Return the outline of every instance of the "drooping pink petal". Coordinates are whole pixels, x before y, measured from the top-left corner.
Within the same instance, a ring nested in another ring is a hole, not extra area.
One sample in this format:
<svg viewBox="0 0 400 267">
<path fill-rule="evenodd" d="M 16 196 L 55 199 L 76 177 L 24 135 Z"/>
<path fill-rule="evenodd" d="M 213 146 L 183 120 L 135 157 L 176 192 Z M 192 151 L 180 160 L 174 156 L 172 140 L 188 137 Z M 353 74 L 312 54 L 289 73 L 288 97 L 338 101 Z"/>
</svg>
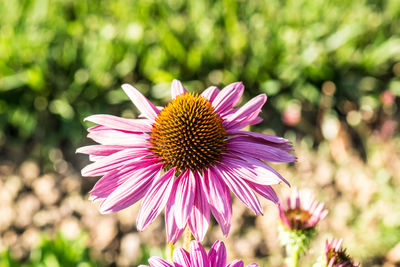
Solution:
<svg viewBox="0 0 400 267">
<path fill-rule="evenodd" d="M 279 176 L 265 168 L 261 167 L 258 165 L 254 165 L 249 162 L 243 160 L 238 158 L 235 158 L 229 155 L 224 155 L 221 159 L 221 163 L 227 167 L 239 177 L 253 183 L 264 185 L 268 185 L 277 184 L 281 182 L 281 180 Z"/>
<path fill-rule="evenodd" d="M 263 119 L 262 118 L 258 116 L 253 116 L 255 117 L 249 117 L 245 119 L 241 120 L 241 121 L 236 123 L 233 128 L 229 128 L 229 130 L 239 130 L 250 125 L 255 125 L 263 121 Z"/>
<path fill-rule="evenodd" d="M 152 256 L 148 261 L 151 267 L 174 267 L 174 265 L 159 257 L 155 256 Z"/>
<path fill-rule="evenodd" d="M 202 92 L 201 96 L 203 96 L 209 100 L 210 102 L 214 102 L 213 101 L 218 94 L 220 92 L 218 88 L 214 86 L 211 86 L 206 89 L 206 90 Z"/>
<path fill-rule="evenodd" d="M 243 83 L 241 82 L 236 82 L 231 84 L 230 84 L 221 90 L 219 93 L 212 102 L 212 106 L 214 107 L 215 111 L 222 115 L 226 112 L 228 111 L 236 105 L 239 101 L 243 93 L 244 89 Z"/>
<path fill-rule="evenodd" d="M 262 106 L 263 106 L 267 99 L 267 97 L 264 93 L 255 97 L 248 102 L 234 113 L 224 118 L 224 124 L 227 129 L 235 129 L 241 122 L 246 121 L 251 121 L 258 116 L 258 115 L 261 111 Z M 242 125 L 239 126 L 242 127 Z"/>
<path fill-rule="evenodd" d="M 179 182 L 176 190 L 175 201 L 176 208 L 175 209 L 175 218 L 178 228 L 184 228 L 186 225 L 190 215 L 193 207 L 195 191 L 196 187 L 196 181 L 194 175 L 191 170 L 185 170 L 177 179 Z"/>
<path fill-rule="evenodd" d="M 226 266 L 227 267 L 243 267 L 244 265 L 244 263 L 240 260 L 235 260 L 233 261 Z"/>
<path fill-rule="evenodd" d="M 128 84 L 124 84 L 123 83 L 122 88 L 134 104 L 144 116 L 154 122 L 156 117 L 159 113 L 159 110 L 142 94 L 135 88 L 132 86 Z"/>
<path fill-rule="evenodd" d="M 257 197 L 249 186 L 245 183 L 239 179 L 223 165 L 220 164 L 213 168 L 213 172 L 219 175 L 219 176 L 236 196 L 248 207 L 257 215 L 258 213 L 263 214 L 262 208 L 259 201 Z"/>
<path fill-rule="evenodd" d="M 88 128 L 87 130 L 89 133 L 92 132 L 100 131 L 109 130 L 117 130 L 113 128 L 112 128 L 102 125 L 95 125 L 93 126 Z M 122 131 L 125 132 L 127 131 Z"/>
<path fill-rule="evenodd" d="M 152 183 L 155 177 L 158 176 L 163 164 L 161 163 L 150 166 L 145 169 L 142 169 L 141 173 L 136 176 L 131 178 L 126 181 L 112 192 L 102 203 L 99 208 L 101 213 L 106 213 L 119 211 L 132 205 L 142 198 L 148 190 Z"/>
<path fill-rule="evenodd" d="M 158 112 L 161 112 L 162 111 L 164 107 L 162 106 L 156 106 L 156 110 L 157 108 Z M 142 113 L 141 113 L 137 116 L 140 118 L 146 118 L 146 116 Z"/>
<path fill-rule="evenodd" d="M 195 195 L 193 208 L 188 222 L 191 231 L 196 240 L 202 242 L 207 231 L 209 225 L 210 213 L 210 209 L 207 196 L 203 177 L 200 177 L 196 171 L 194 174 L 195 175 L 196 185 Z"/>
<path fill-rule="evenodd" d="M 88 165 L 81 170 L 82 176 L 98 176 L 105 175 L 107 172 L 112 171 L 128 164 L 129 163 L 135 162 L 140 160 L 144 157 L 150 155 L 149 149 L 137 148 L 131 148 L 129 149 L 122 150 L 113 154 Z"/>
<path fill-rule="evenodd" d="M 89 161 L 94 162 L 95 162 L 104 158 L 105 156 L 90 155 L 89 156 Z"/>
<path fill-rule="evenodd" d="M 268 185 L 263 185 L 252 183 L 250 183 L 249 186 L 256 192 L 265 198 L 270 200 L 274 202 L 274 203 L 278 203 L 279 201 L 278 197 L 272 187 Z"/>
<path fill-rule="evenodd" d="M 190 256 L 191 266 L 196 267 L 209 267 L 209 265 L 206 251 L 205 250 L 200 243 L 196 241 L 192 241 L 190 245 Z"/>
<path fill-rule="evenodd" d="M 253 132 L 237 130 L 228 130 L 227 133 L 227 135 L 246 135 L 262 139 L 269 142 L 276 143 L 290 143 L 290 141 L 282 137 L 274 136 L 266 134 Z"/>
<path fill-rule="evenodd" d="M 105 145 L 123 145 L 132 146 L 134 145 L 143 147 L 147 145 L 149 136 L 148 134 L 136 134 L 124 132 L 116 130 L 104 130 L 102 131 L 90 132 L 87 136 L 98 143 Z"/>
<path fill-rule="evenodd" d="M 91 196 L 90 198 L 91 200 L 99 198 L 105 198 L 109 196 L 116 188 L 122 184 L 128 179 L 133 176 L 140 171 L 135 167 L 131 167 L 129 168 L 125 168 L 122 170 L 117 170 L 111 171 L 98 180 L 90 192 Z"/>
<path fill-rule="evenodd" d="M 172 168 L 158 179 L 155 180 L 149 190 L 146 194 L 142 203 L 137 219 L 137 229 L 142 232 L 146 226 L 154 221 L 156 217 L 157 217 L 165 206 L 171 191 L 174 179 L 175 172 L 176 168 Z"/>
<path fill-rule="evenodd" d="M 86 121 L 90 121 L 97 124 L 102 125 L 119 130 L 121 130 L 133 132 L 150 132 L 152 128 L 152 124 L 151 121 L 144 119 L 128 119 L 115 116 L 111 115 L 97 114 L 98 115 L 93 115 L 88 117 L 83 120 Z"/>
<path fill-rule="evenodd" d="M 285 179 L 274 169 L 266 163 L 263 161 L 247 155 L 243 153 L 237 153 L 234 155 L 246 162 L 255 166 L 257 166 L 275 174 L 278 178 L 284 182 L 289 186 L 290 186 L 289 182 Z"/>
<path fill-rule="evenodd" d="M 216 241 L 211 248 L 208 254 L 208 258 L 210 267 L 215 267 L 226 266 L 226 259 L 227 255 L 226 252 L 226 248 L 223 242 L 221 241 Z"/>
<path fill-rule="evenodd" d="M 176 267 L 186 267 L 191 266 L 190 263 L 190 256 L 188 252 L 184 249 L 182 248 L 178 248 L 173 250 L 173 259 L 175 266 Z"/>
<path fill-rule="evenodd" d="M 174 99 L 179 95 L 187 93 L 184 87 L 180 81 L 175 79 L 172 81 L 171 88 L 171 98 Z"/>
<path fill-rule="evenodd" d="M 229 190 L 223 181 L 219 177 L 219 175 L 214 173 L 212 170 L 208 169 L 208 170 L 204 172 L 204 179 L 208 189 L 210 207 L 213 215 L 217 221 L 221 228 L 223 235 L 226 236 L 228 235 L 230 229 L 232 216 L 232 207 L 231 198 Z"/>
<path fill-rule="evenodd" d="M 249 125 L 255 125 L 261 123 L 263 120 L 264 119 L 258 116 L 257 117 L 250 121 L 247 121 L 246 124 Z M 238 127 L 238 129 L 242 129 L 244 127 Z"/>
<path fill-rule="evenodd" d="M 240 153 L 248 155 L 258 159 L 274 162 L 292 162 L 296 160 L 296 157 L 292 155 L 287 152 L 275 147 L 270 146 L 256 143 L 249 142 L 241 140 L 239 141 L 236 139 L 239 137 L 235 137 L 228 139 L 227 148 L 234 153 Z"/>
<path fill-rule="evenodd" d="M 258 267 L 258 265 L 254 263 L 252 263 L 247 266 L 248 267 Z"/>
<path fill-rule="evenodd" d="M 167 240 L 168 244 L 170 242 L 175 243 L 183 232 L 185 228 L 178 228 L 177 223 L 176 225 L 175 214 L 174 216 L 176 206 L 175 205 L 175 198 L 177 193 L 176 191 L 178 186 L 179 180 L 175 178 L 171 192 L 171 193 L 167 202 L 165 212 L 165 223 Z"/>
<path fill-rule="evenodd" d="M 249 142 L 257 144 L 265 145 L 273 147 L 280 149 L 284 151 L 293 151 L 293 147 L 291 143 L 287 140 L 286 141 L 288 142 L 271 142 L 264 139 L 255 137 L 248 135 L 235 135 L 231 138 L 234 138 L 235 141 L 242 141 Z"/>
<path fill-rule="evenodd" d="M 104 125 L 95 125 L 93 126 L 88 128 L 87 131 L 90 133 L 94 133 L 106 131 L 120 133 L 134 135 L 142 135 L 146 133 L 142 131 L 131 131 L 134 129 L 128 130 L 118 129 L 109 127 Z M 150 120 L 144 119 L 140 120 L 142 121 L 146 121 L 150 122 Z"/>
<path fill-rule="evenodd" d="M 126 146 L 114 145 L 89 145 L 91 146 L 86 146 L 78 148 L 75 153 L 90 154 L 88 155 L 103 156 L 108 156 L 115 153 L 125 149 L 130 148 Z"/>
</svg>

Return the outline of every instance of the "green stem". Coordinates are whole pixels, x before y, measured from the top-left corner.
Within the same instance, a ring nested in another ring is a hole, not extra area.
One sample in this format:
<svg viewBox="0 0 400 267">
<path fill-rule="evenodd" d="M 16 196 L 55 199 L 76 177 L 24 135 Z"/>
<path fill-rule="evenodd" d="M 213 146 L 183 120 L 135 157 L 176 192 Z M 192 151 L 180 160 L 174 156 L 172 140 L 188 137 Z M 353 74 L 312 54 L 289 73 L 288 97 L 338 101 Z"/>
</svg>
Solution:
<svg viewBox="0 0 400 267">
<path fill-rule="evenodd" d="M 166 254 L 168 258 L 167 261 L 168 259 L 171 263 L 173 260 L 173 254 L 174 246 L 173 242 L 169 242 L 167 245 L 167 252 Z"/>
<path fill-rule="evenodd" d="M 183 246 L 183 248 L 187 251 L 189 251 L 190 245 L 192 239 L 192 235 L 190 230 L 188 226 L 187 226 L 183 235 L 184 235 Z"/>
<path fill-rule="evenodd" d="M 294 246 L 290 251 L 290 255 L 287 256 L 287 261 L 288 267 L 298 267 L 298 263 L 300 255 L 300 251 L 299 246 Z"/>
</svg>

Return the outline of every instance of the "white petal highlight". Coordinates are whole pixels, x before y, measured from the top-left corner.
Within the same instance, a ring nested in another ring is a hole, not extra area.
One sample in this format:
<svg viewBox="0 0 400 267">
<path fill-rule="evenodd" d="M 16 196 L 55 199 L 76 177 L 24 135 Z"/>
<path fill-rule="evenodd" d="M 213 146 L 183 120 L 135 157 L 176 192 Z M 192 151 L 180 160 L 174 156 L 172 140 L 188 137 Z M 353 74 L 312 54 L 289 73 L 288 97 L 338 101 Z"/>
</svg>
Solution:
<svg viewBox="0 0 400 267">
<path fill-rule="evenodd" d="M 154 180 L 153 184 L 149 190 L 146 194 L 142 203 L 137 219 L 137 228 L 139 231 L 143 231 L 145 227 L 154 221 L 164 208 L 172 190 L 173 180 L 175 173 L 175 167 L 167 172 L 158 179 Z"/>
<path fill-rule="evenodd" d="M 115 116 L 111 115 L 98 114 L 96 115 L 92 115 L 84 119 L 84 121 L 89 121 L 97 124 L 106 126 L 114 129 L 127 131 L 134 132 L 150 132 L 152 128 L 152 124 L 151 121 L 144 119 L 128 119 Z"/>
<path fill-rule="evenodd" d="M 243 83 L 241 82 L 237 82 L 229 85 L 222 89 L 221 91 L 215 98 L 212 102 L 212 104 L 215 110 L 221 115 L 233 108 L 239 101 L 243 93 L 244 89 Z"/>
<path fill-rule="evenodd" d="M 178 96 L 186 93 L 186 91 L 184 87 L 180 81 L 175 79 L 174 79 L 171 84 L 171 98 L 174 99 Z"/>
<path fill-rule="evenodd" d="M 123 83 L 122 88 L 134 104 L 144 116 L 154 122 L 156 117 L 159 113 L 159 111 L 156 106 L 155 106 L 141 93 L 134 87 L 128 84 L 124 84 Z"/>
<path fill-rule="evenodd" d="M 194 175 L 191 170 L 187 170 L 177 178 L 178 182 L 175 198 L 175 213 L 176 223 L 178 228 L 185 228 L 193 207 L 195 192 L 195 185 L 196 183 Z"/>
</svg>

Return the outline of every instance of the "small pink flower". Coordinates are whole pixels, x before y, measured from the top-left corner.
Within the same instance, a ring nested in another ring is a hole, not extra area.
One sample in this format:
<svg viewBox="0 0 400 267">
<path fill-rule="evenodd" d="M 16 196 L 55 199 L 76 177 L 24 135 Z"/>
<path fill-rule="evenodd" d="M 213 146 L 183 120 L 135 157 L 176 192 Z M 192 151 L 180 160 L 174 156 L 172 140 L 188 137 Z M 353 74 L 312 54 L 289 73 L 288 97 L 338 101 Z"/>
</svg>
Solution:
<svg viewBox="0 0 400 267">
<path fill-rule="evenodd" d="M 346 249 L 341 248 L 342 243 L 343 239 L 332 239 L 329 243 L 328 239 L 326 242 L 325 253 L 327 267 L 355 267 L 359 266 L 359 263 L 355 264 L 350 256 L 346 253 Z"/>
<path fill-rule="evenodd" d="M 196 240 L 202 241 L 208 228 L 211 212 L 219 224 L 225 237 L 229 232 L 232 215 L 231 192 L 256 214 L 263 212 L 256 193 L 277 203 L 277 197 L 271 185 L 285 181 L 280 174 L 264 162 L 293 162 L 296 158 L 288 152 L 292 150 L 292 145 L 284 138 L 241 130 L 246 126 L 259 123 L 262 119 L 258 116 L 267 98 L 265 94 L 258 95 L 239 108 L 234 108 L 241 98 L 244 88 L 241 82 L 232 83 L 220 91 L 215 87 L 209 87 L 200 95 L 187 92 L 179 81 L 173 80 L 171 87 L 172 101 L 163 108 L 156 107 L 135 88 L 127 84 L 122 85 L 123 89 L 142 114 L 140 119 L 127 119 L 109 115 L 92 115 L 85 119 L 98 124 L 88 129 L 88 137 L 100 144 L 78 148 L 77 152 L 88 154 L 93 163 L 82 169 L 82 176 L 102 176 L 91 191 L 90 200 L 100 201 L 100 212 L 104 213 L 115 212 L 126 208 L 143 199 L 137 221 L 137 229 L 141 231 L 158 217 L 165 206 L 165 219 L 168 242 L 175 242 L 188 225 Z"/>
<path fill-rule="evenodd" d="M 159 257 L 154 257 L 154 256 L 149 259 L 149 263 L 151 267 L 173 267 L 175 266 L 186 267 L 243 267 L 244 263 L 240 260 L 235 260 L 228 264 L 226 264 L 226 249 L 224 243 L 221 241 L 216 241 L 211 248 L 208 254 L 208 256 L 205 250 L 200 243 L 196 241 L 192 241 L 190 245 L 190 253 L 185 250 L 181 248 L 174 250 L 173 255 L 173 264 Z M 257 265 L 253 263 L 246 267 L 257 267 Z M 145 265 L 141 265 L 138 267 L 146 267 Z"/>
<path fill-rule="evenodd" d="M 291 126 L 297 125 L 301 120 L 302 116 L 301 115 L 301 105 L 298 103 L 294 101 L 288 105 L 283 112 L 281 117 L 283 122 L 288 125 Z"/>
<path fill-rule="evenodd" d="M 396 95 L 391 92 L 392 91 L 386 90 L 380 94 L 380 100 L 383 105 L 388 107 L 392 106 L 395 102 L 396 98 Z"/>
<path fill-rule="evenodd" d="M 318 203 L 309 191 L 303 191 L 299 192 L 296 188 L 294 188 L 290 197 L 286 199 L 287 205 L 281 202 L 280 202 L 278 207 L 281 221 L 286 228 L 294 230 L 305 230 L 309 229 L 314 228 L 319 221 L 323 219 L 327 215 L 328 211 L 324 209 L 324 203 Z"/>
</svg>

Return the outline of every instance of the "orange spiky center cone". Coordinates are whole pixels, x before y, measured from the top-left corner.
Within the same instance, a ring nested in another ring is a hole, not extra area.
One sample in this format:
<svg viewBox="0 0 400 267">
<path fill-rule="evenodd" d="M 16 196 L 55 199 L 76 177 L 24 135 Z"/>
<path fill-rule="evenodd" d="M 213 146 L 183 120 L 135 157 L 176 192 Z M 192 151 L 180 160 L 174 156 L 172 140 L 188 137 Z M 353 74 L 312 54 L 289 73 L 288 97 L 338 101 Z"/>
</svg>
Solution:
<svg viewBox="0 0 400 267">
<path fill-rule="evenodd" d="M 337 251 L 333 248 L 330 248 L 327 255 L 328 259 L 334 258 L 334 262 L 333 263 L 335 267 L 337 263 L 338 264 L 343 264 L 343 266 L 355 266 L 353 265 L 353 261 L 351 258 L 346 252 L 346 250 L 341 248 Z"/>
<path fill-rule="evenodd" d="M 219 115 L 214 109 L 211 104 L 205 97 L 190 93 L 186 93 L 178 96 L 167 105 L 160 113 L 157 117 L 153 126 L 150 136 L 151 150 L 169 167 L 175 167 L 180 171 L 188 169 L 195 170 L 200 170 L 214 164 L 220 157 L 226 148 L 226 132 Z"/>
</svg>

